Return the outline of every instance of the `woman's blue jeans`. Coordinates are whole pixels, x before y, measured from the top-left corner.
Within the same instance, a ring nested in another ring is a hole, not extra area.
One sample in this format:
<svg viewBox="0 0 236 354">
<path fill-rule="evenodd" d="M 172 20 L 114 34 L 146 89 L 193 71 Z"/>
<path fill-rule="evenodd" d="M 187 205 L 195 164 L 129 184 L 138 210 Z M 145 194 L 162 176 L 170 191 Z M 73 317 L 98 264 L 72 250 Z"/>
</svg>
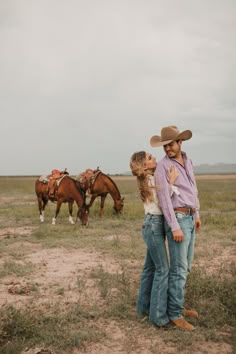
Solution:
<svg viewBox="0 0 236 354">
<path fill-rule="evenodd" d="M 171 320 L 174 320 L 182 317 L 182 313 L 184 306 L 184 294 L 187 277 L 188 272 L 190 272 L 194 253 L 195 233 L 195 222 L 193 216 L 185 213 L 176 212 L 176 217 L 182 231 L 184 235 L 184 240 L 181 242 L 177 242 L 173 240 L 173 236 L 171 231 L 169 227 L 165 221 L 165 227 L 166 233 L 168 240 L 169 254 L 170 260 L 169 281 L 168 294 L 169 294 L 168 301 L 168 315 Z"/>
<path fill-rule="evenodd" d="M 139 291 L 137 305 L 137 312 L 143 314 L 149 314 L 150 321 L 158 326 L 162 326 L 168 323 L 169 319 L 167 313 L 168 278 L 169 268 L 165 242 L 164 223 L 164 219 L 163 215 L 155 215 L 147 214 L 144 219 L 144 223 L 142 231 L 143 238 L 146 244 L 147 248 L 145 261 L 142 272 Z"/>
</svg>

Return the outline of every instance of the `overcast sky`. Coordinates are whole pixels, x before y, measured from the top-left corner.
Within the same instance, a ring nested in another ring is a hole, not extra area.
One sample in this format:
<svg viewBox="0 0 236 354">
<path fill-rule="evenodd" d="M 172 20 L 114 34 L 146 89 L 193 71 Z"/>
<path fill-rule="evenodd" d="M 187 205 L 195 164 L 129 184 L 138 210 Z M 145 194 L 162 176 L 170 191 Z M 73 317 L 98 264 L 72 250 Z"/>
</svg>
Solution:
<svg viewBox="0 0 236 354">
<path fill-rule="evenodd" d="M 0 0 L 0 148 L 1 154 L 0 175 L 38 175 L 50 173 L 52 169 L 67 169 L 73 175 L 98 166 L 106 173 L 121 173 L 129 171 L 129 159 L 133 152 L 141 150 L 149 151 L 159 159 L 164 155 L 163 148 L 150 148 L 149 141 L 152 135 L 159 135 L 162 126 L 177 125 L 180 130 L 190 129 L 193 133 L 192 139 L 183 143 L 183 147 L 195 164 L 236 163 L 235 152 L 236 114 L 235 86 L 236 60 L 236 0 L 52 0 Z"/>
</svg>

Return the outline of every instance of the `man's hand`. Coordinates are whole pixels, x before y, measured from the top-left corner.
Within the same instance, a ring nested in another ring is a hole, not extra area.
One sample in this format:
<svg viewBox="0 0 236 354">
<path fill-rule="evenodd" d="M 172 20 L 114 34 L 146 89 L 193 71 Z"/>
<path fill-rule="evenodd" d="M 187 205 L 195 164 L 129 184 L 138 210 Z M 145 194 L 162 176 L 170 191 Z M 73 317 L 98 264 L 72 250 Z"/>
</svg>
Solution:
<svg viewBox="0 0 236 354">
<path fill-rule="evenodd" d="M 183 233 L 181 229 L 177 229 L 179 230 L 172 231 L 174 241 L 178 242 L 182 242 L 184 240 L 184 236 Z"/>
<path fill-rule="evenodd" d="M 199 230 L 201 226 L 201 222 L 200 218 L 196 218 L 195 221 L 195 227 L 196 231 L 200 231 Z"/>
</svg>

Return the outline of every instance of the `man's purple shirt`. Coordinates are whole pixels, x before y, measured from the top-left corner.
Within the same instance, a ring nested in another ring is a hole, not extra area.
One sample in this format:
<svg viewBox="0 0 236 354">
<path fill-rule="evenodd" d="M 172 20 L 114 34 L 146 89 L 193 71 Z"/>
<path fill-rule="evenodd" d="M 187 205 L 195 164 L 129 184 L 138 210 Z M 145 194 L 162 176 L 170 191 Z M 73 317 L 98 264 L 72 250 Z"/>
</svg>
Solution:
<svg viewBox="0 0 236 354">
<path fill-rule="evenodd" d="M 165 218 L 172 231 L 180 229 L 180 227 L 178 223 L 175 215 L 174 208 L 183 207 L 192 208 L 197 209 L 196 216 L 199 217 L 199 211 L 200 207 L 196 182 L 193 170 L 192 161 L 187 157 L 186 153 L 182 152 L 182 154 L 184 161 L 184 167 L 178 162 L 175 160 L 170 158 L 166 155 L 158 162 L 157 167 L 155 173 L 155 182 L 157 186 L 157 194 L 159 201 L 159 203 Z M 178 188 L 179 194 L 174 193 L 170 197 L 170 193 L 168 177 L 168 171 L 173 165 L 179 171 L 179 175 L 176 179 L 174 185 Z"/>
</svg>

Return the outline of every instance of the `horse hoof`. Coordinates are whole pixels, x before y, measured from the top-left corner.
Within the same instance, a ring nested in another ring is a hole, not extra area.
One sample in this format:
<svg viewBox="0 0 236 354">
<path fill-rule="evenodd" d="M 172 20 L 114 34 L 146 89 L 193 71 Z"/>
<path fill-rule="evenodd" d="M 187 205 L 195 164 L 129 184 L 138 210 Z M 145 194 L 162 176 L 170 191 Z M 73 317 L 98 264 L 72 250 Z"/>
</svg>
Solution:
<svg viewBox="0 0 236 354">
<path fill-rule="evenodd" d="M 75 223 L 72 218 L 73 217 L 69 217 L 69 221 L 73 226 Z"/>
<path fill-rule="evenodd" d="M 52 220 L 52 225 L 55 225 L 56 223 L 56 219 L 54 217 Z"/>
</svg>

